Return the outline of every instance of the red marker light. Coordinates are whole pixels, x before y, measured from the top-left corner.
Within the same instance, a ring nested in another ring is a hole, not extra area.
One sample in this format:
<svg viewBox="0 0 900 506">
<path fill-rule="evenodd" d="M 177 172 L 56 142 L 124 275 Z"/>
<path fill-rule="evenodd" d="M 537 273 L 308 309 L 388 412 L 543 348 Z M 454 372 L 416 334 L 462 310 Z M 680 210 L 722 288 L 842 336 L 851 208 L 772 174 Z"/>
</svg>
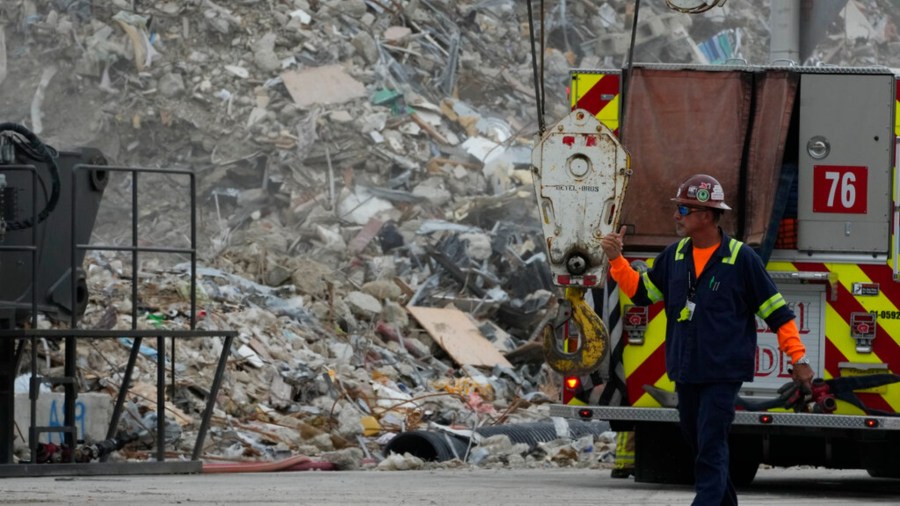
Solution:
<svg viewBox="0 0 900 506">
<path fill-rule="evenodd" d="M 759 422 L 763 424 L 769 424 L 773 422 L 773 416 L 768 414 L 763 414 L 759 416 Z"/>
<path fill-rule="evenodd" d="M 588 419 L 592 417 L 593 413 L 591 409 L 580 409 L 578 412 L 579 417 L 583 418 Z"/>
<path fill-rule="evenodd" d="M 877 419 L 871 418 L 866 418 L 864 421 L 864 425 L 868 428 L 876 428 L 879 426 L 879 422 Z"/>
</svg>

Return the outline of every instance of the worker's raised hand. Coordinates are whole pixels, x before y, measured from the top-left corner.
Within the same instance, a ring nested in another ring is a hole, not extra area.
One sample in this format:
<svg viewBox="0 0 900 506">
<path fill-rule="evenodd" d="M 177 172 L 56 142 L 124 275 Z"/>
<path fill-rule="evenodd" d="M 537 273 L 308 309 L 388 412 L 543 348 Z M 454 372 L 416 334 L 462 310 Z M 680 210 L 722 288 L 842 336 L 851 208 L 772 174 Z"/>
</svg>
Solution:
<svg viewBox="0 0 900 506">
<path fill-rule="evenodd" d="M 624 245 L 624 238 L 627 228 L 626 226 L 622 226 L 618 233 L 614 232 L 607 234 L 601 238 L 600 245 L 609 260 L 612 260 L 621 256 Z"/>
</svg>

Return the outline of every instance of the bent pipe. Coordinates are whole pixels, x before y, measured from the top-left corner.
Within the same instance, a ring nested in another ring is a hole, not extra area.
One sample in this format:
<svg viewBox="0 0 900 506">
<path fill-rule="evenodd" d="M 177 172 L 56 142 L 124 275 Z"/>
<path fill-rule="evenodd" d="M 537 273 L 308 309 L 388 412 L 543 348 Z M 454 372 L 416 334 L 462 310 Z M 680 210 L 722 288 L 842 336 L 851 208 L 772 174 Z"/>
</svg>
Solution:
<svg viewBox="0 0 900 506">
<path fill-rule="evenodd" d="M 575 440 L 587 435 L 596 436 L 611 430 L 608 422 L 594 422 L 578 420 L 564 420 L 564 424 L 556 424 L 552 422 L 538 422 L 487 427 L 477 429 L 475 432 L 484 437 L 488 437 L 499 434 L 506 434 L 514 444 L 527 443 L 530 449 L 534 449 L 540 442 L 548 442 L 563 438 Z"/>
<path fill-rule="evenodd" d="M 552 422 L 541 422 L 484 427 L 474 430 L 479 436 L 486 437 L 501 434 L 507 435 L 513 444 L 524 443 L 529 445 L 529 449 L 534 449 L 540 442 L 549 442 L 561 438 L 578 439 L 586 435 L 596 436 L 611 430 L 608 422 L 593 422 L 574 420 L 568 420 L 566 424 L 558 425 Z M 398 434 L 385 447 L 385 453 L 408 453 L 424 460 L 441 462 L 455 458 L 465 461 L 469 447 L 469 439 L 442 432 L 434 432 L 417 430 Z"/>
<path fill-rule="evenodd" d="M 386 453 L 397 453 L 402 455 L 408 453 L 423 460 L 441 462 L 454 459 L 465 460 L 469 445 L 467 440 L 444 432 L 433 432 L 417 430 L 399 434 L 390 440 L 385 448 Z"/>
</svg>

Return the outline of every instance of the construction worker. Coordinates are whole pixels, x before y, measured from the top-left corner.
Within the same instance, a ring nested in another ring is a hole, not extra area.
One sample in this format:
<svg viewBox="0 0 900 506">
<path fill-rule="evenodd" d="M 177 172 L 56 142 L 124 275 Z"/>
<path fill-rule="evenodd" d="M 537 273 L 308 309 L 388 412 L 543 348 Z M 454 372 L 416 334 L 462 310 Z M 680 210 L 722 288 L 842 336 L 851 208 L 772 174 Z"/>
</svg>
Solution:
<svg viewBox="0 0 900 506">
<path fill-rule="evenodd" d="M 635 455 L 634 436 L 634 431 L 618 431 L 616 439 L 615 460 L 611 475 L 612 478 L 628 478 L 634 474 Z"/>
<path fill-rule="evenodd" d="M 741 384 L 754 379 L 757 338 L 757 315 L 776 331 L 780 349 L 791 358 L 793 380 L 808 391 L 814 374 L 799 336 L 794 314 L 778 291 L 758 255 L 749 247 L 725 234 L 719 226 L 720 217 L 729 210 L 722 187 L 716 179 L 699 173 L 685 180 L 677 190 L 673 217 L 676 232 L 682 239 L 666 248 L 658 255 L 649 271 L 638 274 L 622 256 L 625 229 L 606 235 L 600 243 L 610 262 L 610 273 L 622 291 L 636 304 L 643 305 L 664 301 L 667 320 L 665 349 L 667 375 L 675 383 L 681 429 L 694 454 L 695 488 L 694 505 L 737 505 L 737 496 L 729 475 L 728 433 L 735 416 L 735 404 Z"/>
</svg>

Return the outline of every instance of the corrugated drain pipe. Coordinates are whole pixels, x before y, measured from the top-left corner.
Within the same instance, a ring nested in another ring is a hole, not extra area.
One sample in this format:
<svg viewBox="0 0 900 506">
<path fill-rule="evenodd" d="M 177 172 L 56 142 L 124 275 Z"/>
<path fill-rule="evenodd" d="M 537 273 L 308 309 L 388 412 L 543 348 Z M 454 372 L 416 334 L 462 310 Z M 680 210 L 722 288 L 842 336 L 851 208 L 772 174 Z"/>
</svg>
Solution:
<svg viewBox="0 0 900 506">
<path fill-rule="evenodd" d="M 474 430 L 479 436 L 486 437 L 501 434 L 507 435 L 514 444 L 527 443 L 532 449 L 542 442 L 547 442 L 562 438 L 577 439 L 589 434 L 595 436 L 610 430 L 609 424 L 605 422 L 594 422 L 574 420 L 556 419 L 551 422 L 541 422 L 485 427 Z M 415 430 L 398 434 L 386 445 L 385 452 L 402 454 L 407 453 L 427 461 L 444 461 L 456 458 L 464 461 L 470 439 L 445 432 Z M 472 447 L 478 446 L 473 442 Z"/>
</svg>

